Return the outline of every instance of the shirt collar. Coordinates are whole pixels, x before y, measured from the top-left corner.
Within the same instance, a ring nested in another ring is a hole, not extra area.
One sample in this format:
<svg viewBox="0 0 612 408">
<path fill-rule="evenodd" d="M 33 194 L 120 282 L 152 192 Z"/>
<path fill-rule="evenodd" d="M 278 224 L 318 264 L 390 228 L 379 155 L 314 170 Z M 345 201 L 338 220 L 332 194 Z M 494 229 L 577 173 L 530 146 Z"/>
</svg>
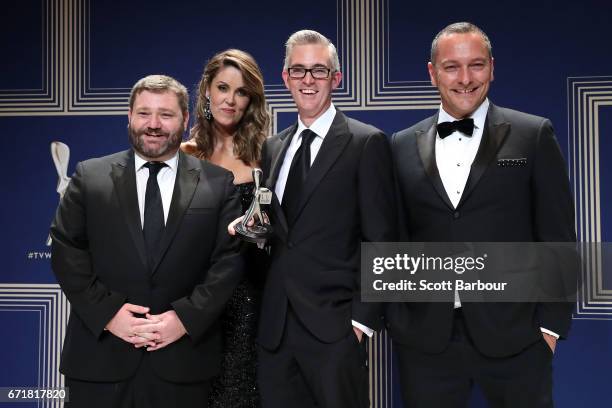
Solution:
<svg viewBox="0 0 612 408">
<path fill-rule="evenodd" d="M 300 135 L 302 131 L 308 128 L 315 133 L 319 137 L 323 139 L 326 135 L 331 127 L 336 114 L 336 109 L 333 102 L 326 111 L 321 115 L 308 127 L 304 125 L 298 115 L 298 127 L 296 133 L 298 135 Z"/>
<path fill-rule="evenodd" d="M 473 118 L 475 127 L 479 129 L 483 129 L 487 114 L 488 110 L 490 104 L 488 98 L 485 98 L 481 105 L 468 117 Z M 441 104 L 438 117 L 438 123 L 454 121 L 459 119 L 455 118 L 449 114 L 443 109 Z"/>
<path fill-rule="evenodd" d="M 174 156 L 164 162 L 172 171 L 176 171 L 177 170 L 178 162 L 178 149 Z M 135 167 L 136 171 L 138 171 L 149 161 L 144 159 L 136 152 L 135 153 Z"/>
</svg>

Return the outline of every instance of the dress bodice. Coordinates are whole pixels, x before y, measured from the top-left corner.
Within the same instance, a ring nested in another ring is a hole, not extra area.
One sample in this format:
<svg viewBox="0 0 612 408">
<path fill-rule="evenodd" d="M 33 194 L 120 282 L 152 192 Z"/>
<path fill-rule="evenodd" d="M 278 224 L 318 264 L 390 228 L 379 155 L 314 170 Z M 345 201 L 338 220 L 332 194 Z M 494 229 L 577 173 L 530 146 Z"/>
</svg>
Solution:
<svg viewBox="0 0 612 408">
<path fill-rule="evenodd" d="M 254 192 L 255 182 L 246 182 L 244 183 L 236 184 L 236 188 L 238 189 L 242 206 L 242 212 L 244 213 L 250 206 L 254 196 Z"/>
</svg>

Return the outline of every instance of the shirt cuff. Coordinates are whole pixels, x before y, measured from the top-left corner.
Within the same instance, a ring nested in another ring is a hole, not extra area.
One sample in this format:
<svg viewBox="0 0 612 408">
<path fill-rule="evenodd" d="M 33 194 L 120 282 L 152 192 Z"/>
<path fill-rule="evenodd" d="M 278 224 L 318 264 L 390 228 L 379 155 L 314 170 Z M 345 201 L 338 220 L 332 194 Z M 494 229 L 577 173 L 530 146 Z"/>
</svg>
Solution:
<svg viewBox="0 0 612 408">
<path fill-rule="evenodd" d="M 559 339 L 560 336 L 556 333 L 542 327 L 540 327 L 541 332 L 544 333 L 548 334 L 552 336 L 556 339 Z"/>
<path fill-rule="evenodd" d="M 374 331 L 368 327 L 353 320 L 352 321 L 352 325 L 357 328 L 359 329 L 369 337 L 372 337 L 374 333 Z"/>
</svg>

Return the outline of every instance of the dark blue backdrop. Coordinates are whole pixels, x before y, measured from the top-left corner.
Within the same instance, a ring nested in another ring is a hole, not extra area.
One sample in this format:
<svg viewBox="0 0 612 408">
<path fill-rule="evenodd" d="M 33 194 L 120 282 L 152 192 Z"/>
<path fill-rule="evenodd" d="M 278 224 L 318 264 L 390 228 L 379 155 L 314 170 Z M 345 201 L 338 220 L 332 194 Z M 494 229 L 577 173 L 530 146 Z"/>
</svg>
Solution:
<svg viewBox="0 0 612 408">
<path fill-rule="evenodd" d="M 58 201 L 57 176 L 49 151 L 50 142 L 60 140 L 70 147 L 69 175 L 77 161 L 127 148 L 126 119 L 128 90 L 137 79 L 151 73 L 168 73 L 194 90 L 207 58 L 224 48 L 235 47 L 250 51 L 258 61 L 264 73 L 267 94 L 277 130 L 294 122 L 295 114 L 280 77 L 286 37 L 296 29 L 311 28 L 323 32 L 338 45 L 346 81 L 336 95 L 337 105 L 351 116 L 373 124 L 389 133 L 406 127 L 431 114 L 439 102 L 436 91 L 430 86 L 426 69 L 431 39 L 443 27 L 452 21 L 469 20 L 483 28 L 492 39 L 496 73 L 490 97 L 497 104 L 551 118 L 568 162 L 577 203 L 577 228 L 580 240 L 609 241 L 611 232 L 612 164 L 605 158 L 612 153 L 612 60 L 609 29 L 612 4 L 605 0 L 587 0 L 566 5 L 557 1 L 469 2 L 426 2 L 391 0 L 312 0 L 305 2 L 231 0 L 220 2 L 137 0 L 128 2 L 85 0 L 25 0 L 4 8 L 0 18 L 0 125 L 3 132 L 4 158 L 0 165 L 6 187 L 0 213 L 2 260 L 0 271 L 0 386 L 62 385 L 56 368 L 67 309 L 50 270 L 46 243 L 48 227 Z M 602 406 L 608 401 L 609 369 L 612 359 L 612 274 L 608 262 L 601 270 L 588 272 L 602 277 L 599 289 L 581 295 L 570 339 L 560 344 L 554 364 L 555 398 L 557 407 Z M 373 346 L 374 364 L 382 379 L 372 388 L 373 407 L 399 407 L 392 363 L 384 335 Z M 485 406 L 477 394 L 473 406 Z"/>
</svg>

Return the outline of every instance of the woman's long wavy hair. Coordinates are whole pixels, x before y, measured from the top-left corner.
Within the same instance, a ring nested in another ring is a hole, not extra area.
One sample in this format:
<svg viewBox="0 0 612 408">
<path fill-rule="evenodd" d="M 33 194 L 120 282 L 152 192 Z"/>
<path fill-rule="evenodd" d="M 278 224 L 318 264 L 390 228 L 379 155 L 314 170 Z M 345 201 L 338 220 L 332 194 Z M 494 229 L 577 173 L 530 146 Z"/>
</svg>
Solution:
<svg viewBox="0 0 612 408">
<path fill-rule="evenodd" d="M 250 103 L 243 117 L 237 126 L 237 130 L 234 136 L 233 145 L 234 155 L 248 165 L 260 160 L 261 147 L 268 133 L 270 120 L 266 104 L 263 82 L 263 76 L 259 67 L 251 55 L 243 51 L 235 49 L 228 49 L 217 54 L 210 59 L 205 68 L 198 86 L 195 123 L 190 132 L 190 136 L 194 139 L 203 158 L 208 159 L 212 156 L 215 141 L 212 130 L 214 118 L 209 121 L 205 118 L 206 92 L 211 86 L 213 80 L 221 68 L 229 66 L 235 67 L 242 73 L 245 89 L 250 98 Z"/>
</svg>

